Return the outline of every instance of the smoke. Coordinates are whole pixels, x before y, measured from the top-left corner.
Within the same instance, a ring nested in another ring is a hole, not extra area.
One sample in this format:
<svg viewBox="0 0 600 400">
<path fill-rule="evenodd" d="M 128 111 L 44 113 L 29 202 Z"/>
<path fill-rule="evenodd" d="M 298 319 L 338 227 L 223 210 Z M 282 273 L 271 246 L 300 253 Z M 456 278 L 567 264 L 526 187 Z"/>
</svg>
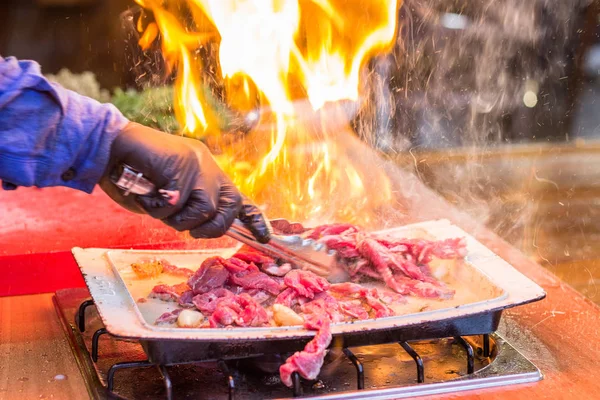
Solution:
<svg viewBox="0 0 600 400">
<path fill-rule="evenodd" d="M 576 48 L 578 31 L 582 23 L 582 12 L 592 0 L 450 0 L 406 0 L 401 8 L 397 43 L 391 55 L 377 58 L 371 63 L 366 83 L 370 102 L 364 105 L 355 124 L 356 131 L 373 146 L 410 165 L 423 181 L 438 191 L 456 206 L 482 221 L 502 236 L 519 240 L 536 209 L 526 190 L 527 183 L 501 176 L 513 172 L 512 160 L 492 156 L 500 145 L 541 136 L 544 129 L 566 137 L 568 126 L 557 125 L 541 127 L 535 116 L 545 113 L 553 118 L 570 112 L 563 93 Z M 513 193 L 509 200 L 505 193 Z"/>
</svg>

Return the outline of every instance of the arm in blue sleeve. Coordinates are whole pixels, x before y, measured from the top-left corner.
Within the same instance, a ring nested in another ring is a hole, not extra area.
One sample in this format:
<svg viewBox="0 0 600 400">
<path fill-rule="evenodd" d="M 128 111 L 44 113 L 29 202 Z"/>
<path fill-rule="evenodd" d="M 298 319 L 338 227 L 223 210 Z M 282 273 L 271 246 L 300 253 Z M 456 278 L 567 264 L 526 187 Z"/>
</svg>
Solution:
<svg viewBox="0 0 600 400">
<path fill-rule="evenodd" d="M 21 186 L 66 186 L 90 193 L 103 174 L 108 162 L 111 145 L 114 139 L 129 121 L 113 106 L 108 104 L 103 104 L 65 89 L 46 80 L 41 73 L 39 65 L 31 61 L 19 61 L 14 58 L 0 58 L 0 179 Z"/>
</svg>

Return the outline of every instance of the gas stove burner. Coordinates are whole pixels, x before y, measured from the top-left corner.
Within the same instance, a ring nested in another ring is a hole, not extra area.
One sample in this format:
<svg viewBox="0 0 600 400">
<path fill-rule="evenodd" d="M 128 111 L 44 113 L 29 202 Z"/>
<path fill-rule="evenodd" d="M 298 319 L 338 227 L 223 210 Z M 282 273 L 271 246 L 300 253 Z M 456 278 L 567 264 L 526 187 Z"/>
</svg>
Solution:
<svg viewBox="0 0 600 400">
<path fill-rule="evenodd" d="M 57 310 L 71 341 L 86 381 L 94 398 L 153 399 L 157 398 L 256 399 L 277 399 L 298 397 L 316 399 L 395 399 L 533 382 L 543 379 L 540 370 L 497 334 L 382 344 L 330 350 L 318 379 L 314 381 L 305 381 L 296 374 L 294 390 L 284 386 L 279 379 L 278 368 L 289 354 L 275 354 L 257 357 L 170 365 L 159 365 L 148 360 L 143 347 L 136 341 L 113 338 L 102 325 L 92 302 L 84 302 L 88 292 L 71 290 L 57 293 L 55 299 Z"/>
<path fill-rule="evenodd" d="M 279 368 L 292 353 L 286 354 L 270 354 L 258 357 L 238 360 L 235 362 L 235 366 L 238 371 L 249 374 L 258 375 L 278 375 L 279 371 Z"/>
</svg>

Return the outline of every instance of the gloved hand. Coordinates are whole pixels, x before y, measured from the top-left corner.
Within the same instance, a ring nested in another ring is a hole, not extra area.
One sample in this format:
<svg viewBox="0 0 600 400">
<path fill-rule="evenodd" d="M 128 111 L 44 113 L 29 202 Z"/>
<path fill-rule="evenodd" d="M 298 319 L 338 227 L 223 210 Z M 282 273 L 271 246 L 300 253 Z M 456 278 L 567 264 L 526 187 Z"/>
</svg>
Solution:
<svg viewBox="0 0 600 400">
<path fill-rule="evenodd" d="M 167 134 L 135 123 L 129 123 L 114 141 L 112 145 L 109 163 L 100 184 L 101 188 L 116 202 L 133 212 L 146 213 L 155 218 L 180 231 L 189 231 L 194 238 L 214 238 L 222 236 L 229 229 L 235 218 L 239 218 L 251 231 L 259 241 L 266 243 L 269 239 L 270 231 L 264 218 L 256 206 L 243 197 L 231 181 L 218 166 L 206 146 L 199 141 L 191 139 Z M 123 196 L 123 192 L 110 181 L 109 173 L 121 164 L 126 164 L 142 174 L 161 191 L 152 195 L 135 195 Z"/>
</svg>

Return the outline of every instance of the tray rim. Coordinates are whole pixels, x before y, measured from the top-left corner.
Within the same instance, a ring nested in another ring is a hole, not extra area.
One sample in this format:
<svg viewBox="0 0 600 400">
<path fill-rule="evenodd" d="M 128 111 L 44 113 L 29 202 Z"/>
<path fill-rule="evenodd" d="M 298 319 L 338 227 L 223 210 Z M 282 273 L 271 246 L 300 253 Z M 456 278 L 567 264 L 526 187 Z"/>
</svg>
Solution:
<svg viewBox="0 0 600 400">
<path fill-rule="evenodd" d="M 231 341 L 298 339 L 311 337 L 316 333 L 299 326 L 294 327 L 224 328 L 199 329 L 163 328 L 149 325 L 145 320 L 110 257 L 110 253 L 163 254 L 183 254 L 210 253 L 215 249 L 183 250 L 143 250 L 90 248 L 84 249 L 76 247 L 72 251 L 104 325 L 111 334 L 118 337 L 151 340 Z M 434 231 L 439 230 L 448 233 L 441 236 L 453 237 L 462 236 L 466 237 L 468 250 L 467 261 L 496 288 L 502 291 L 500 296 L 494 298 L 452 307 L 398 316 L 342 323 L 332 324 L 332 335 L 339 335 L 386 329 L 390 330 L 406 328 L 426 322 L 435 323 L 472 315 L 490 313 L 541 300 L 547 295 L 542 288 L 459 227 L 446 220 L 433 220 L 377 231 L 378 235 L 400 230 L 423 229 L 429 234 L 439 238 Z M 85 271 L 96 269 L 103 276 L 91 275 Z M 83 259 L 92 257 L 91 261 Z"/>
</svg>

